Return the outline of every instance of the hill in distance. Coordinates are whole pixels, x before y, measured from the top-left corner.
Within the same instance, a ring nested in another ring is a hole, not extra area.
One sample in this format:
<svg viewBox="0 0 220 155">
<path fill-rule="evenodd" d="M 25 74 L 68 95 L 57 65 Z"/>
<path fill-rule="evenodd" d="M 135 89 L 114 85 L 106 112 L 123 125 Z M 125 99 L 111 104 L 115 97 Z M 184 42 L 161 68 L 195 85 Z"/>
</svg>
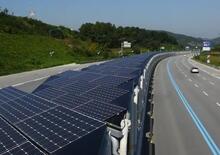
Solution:
<svg viewBox="0 0 220 155">
<path fill-rule="evenodd" d="M 41 21 L 24 17 L 20 17 L 12 15 L 6 10 L 0 11 L 0 58 L 0 68 L 1 66 L 0 75 L 4 75 L 14 73 L 60 65 L 74 62 L 79 63 L 102 60 L 120 56 L 119 53 L 121 42 L 126 40 L 132 42 L 132 49 L 128 50 L 125 50 L 124 55 L 136 54 L 140 53 L 141 49 L 144 51 L 148 51 L 159 50 L 161 46 L 165 46 L 168 49 L 177 50 L 181 47 L 175 37 L 166 32 L 162 32 L 147 30 L 136 27 L 117 27 L 110 23 L 102 23 L 100 22 L 83 24 L 78 31 L 73 31 L 63 26 L 57 26 L 45 23 Z"/>
</svg>

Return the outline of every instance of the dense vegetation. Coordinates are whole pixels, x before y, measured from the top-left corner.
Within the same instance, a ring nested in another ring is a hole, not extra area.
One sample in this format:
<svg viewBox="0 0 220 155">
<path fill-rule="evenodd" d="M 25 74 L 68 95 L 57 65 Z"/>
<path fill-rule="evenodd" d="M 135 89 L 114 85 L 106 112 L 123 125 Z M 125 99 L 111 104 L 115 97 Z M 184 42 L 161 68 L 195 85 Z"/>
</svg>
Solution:
<svg viewBox="0 0 220 155">
<path fill-rule="evenodd" d="M 210 55 L 210 65 L 217 66 L 215 67 L 220 67 L 220 46 L 218 45 L 216 46 L 214 46 L 211 51 L 212 52 L 207 52 L 201 53 L 201 55 L 194 57 L 194 59 L 203 63 L 206 63 L 207 61 L 207 55 Z"/>
<path fill-rule="evenodd" d="M 210 54 L 209 52 L 210 58 L 209 57 L 210 61 L 210 64 L 208 64 L 216 67 L 220 67 L 220 52 L 211 52 Z M 194 59 L 201 62 L 206 64 L 207 62 L 207 53 L 202 53 L 201 55 L 194 57 Z"/>
<path fill-rule="evenodd" d="M 115 25 L 108 23 L 102 23 L 98 22 L 94 24 L 90 23 L 83 24 L 78 31 L 73 31 L 63 26 L 56 26 L 44 23 L 38 20 L 25 17 L 19 17 L 15 16 L 6 9 L 2 10 L 0 8 L 0 68 L 1 66 L 0 75 L 2 75 L 36 69 L 74 62 L 80 63 L 84 62 L 101 60 L 120 56 L 119 52 L 122 41 L 128 41 L 132 42 L 132 49 L 125 49 L 123 55 L 129 55 L 135 53 L 140 53 L 141 51 L 154 50 L 159 50 L 161 46 L 165 46 L 168 49 L 175 49 L 179 48 L 178 44 L 175 38 L 170 36 L 165 32 L 150 31 L 134 27 L 116 27 Z"/>
<path fill-rule="evenodd" d="M 116 48 L 120 47 L 122 41 L 127 41 L 131 42 L 134 46 L 138 47 L 142 47 L 146 48 L 150 50 L 159 50 L 160 46 L 165 46 L 169 44 L 176 45 L 178 45 L 177 40 L 173 37 L 168 35 L 166 32 L 152 31 L 147 30 L 138 28 L 139 27 L 117 27 L 114 25 L 110 23 L 106 23 L 96 22 L 95 24 L 89 23 L 83 24 L 80 28 L 80 35 L 84 38 L 89 39 L 93 41 L 103 45 L 109 48 Z"/>
</svg>

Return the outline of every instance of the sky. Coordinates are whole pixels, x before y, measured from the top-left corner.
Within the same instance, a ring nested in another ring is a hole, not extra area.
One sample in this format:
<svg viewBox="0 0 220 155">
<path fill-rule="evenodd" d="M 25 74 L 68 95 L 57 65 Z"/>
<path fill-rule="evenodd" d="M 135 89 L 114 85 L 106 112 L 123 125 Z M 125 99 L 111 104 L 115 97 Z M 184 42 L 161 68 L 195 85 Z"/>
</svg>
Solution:
<svg viewBox="0 0 220 155">
<path fill-rule="evenodd" d="M 16 15 L 21 16 L 27 16 L 32 9 L 36 12 L 36 18 L 50 24 L 61 25 L 77 30 L 83 23 L 100 21 L 101 22 L 110 22 L 118 26 L 136 26 L 147 29 L 154 30 L 164 30 L 196 37 L 208 38 L 212 39 L 213 38 L 220 37 L 220 0 L 0 0 L 0 8 L 7 8 Z"/>
</svg>

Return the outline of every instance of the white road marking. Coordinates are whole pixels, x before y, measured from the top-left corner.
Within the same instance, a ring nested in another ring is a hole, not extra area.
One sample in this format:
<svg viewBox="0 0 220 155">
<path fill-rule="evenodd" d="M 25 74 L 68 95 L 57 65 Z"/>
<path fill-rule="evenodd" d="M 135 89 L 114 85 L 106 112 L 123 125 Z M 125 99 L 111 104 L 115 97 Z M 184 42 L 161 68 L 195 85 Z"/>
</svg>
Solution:
<svg viewBox="0 0 220 155">
<path fill-rule="evenodd" d="M 208 94 L 204 91 L 202 91 L 204 95 L 208 96 Z"/>
<path fill-rule="evenodd" d="M 44 79 L 49 77 L 50 76 L 45 76 L 43 77 L 31 80 L 24 82 L 12 85 L 14 87 L 22 85 L 27 83 L 34 82 Z"/>
<path fill-rule="evenodd" d="M 187 77 L 186 73 L 184 76 Z"/>
<path fill-rule="evenodd" d="M 215 83 L 210 81 L 209 83 L 212 85 L 215 85 Z"/>
<path fill-rule="evenodd" d="M 198 88 L 199 86 L 196 84 L 193 85 Z"/>
<path fill-rule="evenodd" d="M 187 79 L 191 82 L 192 82 L 192 79 Z"/>
<path fill-rule="evenodd" d="M 218 102 L 215 104 L 220 107 L 220 103 Z"/>
</svg>

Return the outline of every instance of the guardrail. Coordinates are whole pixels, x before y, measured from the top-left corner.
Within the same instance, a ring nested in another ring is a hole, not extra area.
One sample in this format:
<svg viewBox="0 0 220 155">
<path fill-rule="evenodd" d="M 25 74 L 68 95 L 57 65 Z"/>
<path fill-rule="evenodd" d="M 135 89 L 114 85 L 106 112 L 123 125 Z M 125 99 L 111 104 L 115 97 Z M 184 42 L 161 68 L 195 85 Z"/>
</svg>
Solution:
<svg viewBox="0 0 220 155">
<path fill-rule="evenodd" d="M 153 132 L 153 120 L 152 115 L 153 115 L 152 88 L 152 80 L 155 68 L 159 61 L 165 58 L 176 54 L 174 53 L 160 53 L 162 54 L 157 54 L 151 58 L 149 62 L 146 65 L 143 72 L 139 79 L 138 85 L 135 87 L 133 95 L 133 101 L 131 111 L 131 123 L 129 149 L 128 152 L 131 155 L 139 155 L 154 154 L 154 145 L 151 141 L 152 136 Z"/>
</svg>

